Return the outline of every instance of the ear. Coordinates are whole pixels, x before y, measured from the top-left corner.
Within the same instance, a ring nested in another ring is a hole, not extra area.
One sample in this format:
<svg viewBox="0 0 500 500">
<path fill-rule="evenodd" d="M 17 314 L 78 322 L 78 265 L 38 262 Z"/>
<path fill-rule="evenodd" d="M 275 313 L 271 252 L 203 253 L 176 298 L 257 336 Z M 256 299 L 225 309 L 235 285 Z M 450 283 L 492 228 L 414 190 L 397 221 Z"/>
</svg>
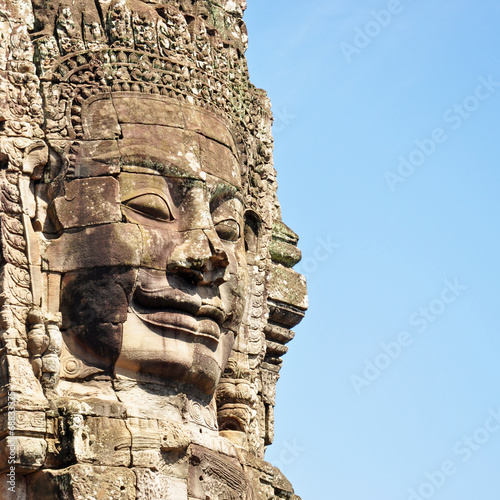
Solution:
<svg viewBox="0 0 500 500">
<path fill-rule="evenodd" d="M 48 147 L 46 143 L 40 140 L 32 143 L 25 151 L 25 155 L 23 161 L 23 173 L 29 174 L 32 180 L 39 180 L 48 161 Z"/>
<path fill-rule="evenodd" d="M 260 247 L 260 236 L 262 224 L 262 220 L 258 214 L 252 210 L 247 210 L 244 215 L 245 226 L 244 231 L 245 249 L 247 256 L 247 260 L 248 264 L 253 264 L 255 260 L 255 256 L 258 255 Z"/>
</svg>

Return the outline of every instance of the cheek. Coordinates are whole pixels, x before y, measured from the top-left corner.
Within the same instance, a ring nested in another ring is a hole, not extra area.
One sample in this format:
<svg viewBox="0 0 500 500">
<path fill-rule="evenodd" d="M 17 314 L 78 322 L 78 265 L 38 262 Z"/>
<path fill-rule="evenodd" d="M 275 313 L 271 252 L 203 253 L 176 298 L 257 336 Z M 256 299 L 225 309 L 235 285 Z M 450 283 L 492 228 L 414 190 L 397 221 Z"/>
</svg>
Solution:
<svg viewBox="0 0 500 500">
<path fill-rule="evenodd" d="M 84 325 L 100 323 L 121 323 L 125 321 L 127 314 L 127 308 L 137 276 L 137 269 L 114 267 L 100 267 L 86 270 L 69 272 L 64 275 L 61 286 L 61 302 L 60 306 L 63 320 L 62 329 L 77 325 Z"/>
<path fill-rule="evenodd" d="M 177 247 L 181 244 L 181 238 L 179 233 L 174 230 L 168 230 L 147 226 L 141 226 L 140 229 L 142 234 L 143 246 L 141 265 L 143 267 L 161 270 L 166 270 L 168 259 L 171 254 L 173 249 Z"/>
<path fill-rule="evenodd" d="M 66 273 L 62 280 L 61 293 L 62 333 L 69 350 L 75 355 L 91 365 L 110 370 L 119 355 L 122 338 L 122 325 L 127 317 L 127 308 L 137 276 L 137 270 L 117 267 L 109 267 L 70 272 Z"/>
</svg>

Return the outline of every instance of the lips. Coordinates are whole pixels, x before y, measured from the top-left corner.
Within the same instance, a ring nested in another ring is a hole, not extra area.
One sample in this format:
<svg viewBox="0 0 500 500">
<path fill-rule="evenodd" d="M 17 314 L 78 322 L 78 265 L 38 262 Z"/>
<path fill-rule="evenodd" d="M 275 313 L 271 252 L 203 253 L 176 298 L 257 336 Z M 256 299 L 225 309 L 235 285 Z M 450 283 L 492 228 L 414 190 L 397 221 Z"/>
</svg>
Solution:
<svg viewBox="0 0 500 500">
<path fill-rule="evenodd" d="M 145 310 L 136 305 L 132 307 L 133 312 L 144 322 L 171 331 L 189 333 L 214 339 L 219 341 L 220 335 L 220 326 L 213 319 L 204 316 L 196 317 L 190 314 L 178 311 L 156 310 Z"/>
<path fill-rule="evenodd" d="M 165 273 L 156 273 L 152 270 L 141 270 L 139 284 L 134 294 L 134 298 L 130 306 L 133 312 L 145 323 L 176 333 L 188 333 L 217 340 L 220 338 L 220 325 L 226 320 L 226 315 L 223 309 L 222 302 L 219 297 L 202 297 L 198 290 L 189 290 L 173 287 L 165 281 Z"/>
</svg>

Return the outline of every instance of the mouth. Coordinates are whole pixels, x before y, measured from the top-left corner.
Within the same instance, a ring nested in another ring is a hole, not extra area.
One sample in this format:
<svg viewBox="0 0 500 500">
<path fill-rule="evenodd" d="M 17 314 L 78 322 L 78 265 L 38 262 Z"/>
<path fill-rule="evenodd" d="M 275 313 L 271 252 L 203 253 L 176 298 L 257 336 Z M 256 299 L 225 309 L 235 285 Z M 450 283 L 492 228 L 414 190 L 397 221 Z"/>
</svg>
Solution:
<svg viewBox="0 0 500 500">
<path fill-rule="evenodd" d="M 210 306 L 202 306 L 196 316 L 182 310 L 154 309 L 145 308 L 133 302 L 131 308 L 134 314 L 145 323 L 176 333 L 189 333 L 194 335 L 211 339 L 219 340 L 221 334 L 219 322 L 214 318 L 221 319 L 222 312 Z"/>
<path fill-rule="evenodd" d="M 157 310 L 151 309 L 145 310 L 133 304 L 132 310 L 137 317 L 145 323 L 176 333 L 190 333 L 202 337 L 206 337 L 212 339 L 219 340 L 220 336 L 220 326 L 211 318 L 204 316 L 194 316 L 188 313 L 180 311 L 175 311 Z"/>
<path fill-rule="evenodd" d="M 219 340 L 221 334 L 220 327 L 227 318 L 221 299 L 216 296 L 207 297 L 203 292 L 204 297 L 193 290 L 189 291 L 185 289 L 169 286 L 157 278 L 153 272 L 143 272 L 141 283 L 134 293 L 134 297 L 130 305 L 132 312 L 145 323 L 173 333 L 188 333 L 211 339 Z"/>
</svg>

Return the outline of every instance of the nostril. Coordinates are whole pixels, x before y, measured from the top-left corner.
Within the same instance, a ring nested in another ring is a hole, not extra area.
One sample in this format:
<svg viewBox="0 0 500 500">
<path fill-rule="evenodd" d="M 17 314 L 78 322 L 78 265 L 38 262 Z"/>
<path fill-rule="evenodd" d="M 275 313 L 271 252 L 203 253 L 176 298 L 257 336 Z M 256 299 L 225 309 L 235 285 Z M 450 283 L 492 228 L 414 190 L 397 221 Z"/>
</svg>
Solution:
<svg viewBox="0 0 500 500">
<path fill-rule="evenodd" d="M 204 279 L 204 275 L 202 271 L 194 269 L 187 269 L 182 272 L 182 274 L 186 280 L 187 279 L 188 280 L 195 284 L 199 283 L 200 282 Z"/>
<path fill-rule="evenodd" d="M 185 266 L 168 266 L 166 270 L 170 273 L 175 274 L 181 277 L 185 280 L 196 284 L 204 279 L 204 274 L 202 270 L 195 267 Z"/>
<path fill-rule="evenodd" d="M 226 282 L 227 280 L 225 276 L 225 267 L 215 267 L 210 265 L 200 269 L 181 267 L 174 268 L 170 267 L 167 272 L 175 275 L 181 278 L 185 281 L 197 285 L 214 285 L 218 286 Z"/>
<path fill-rule="evenodd" d="M 226 267 L 229 265 L 229 261 L 226 253 L 225 252 L 221 252 L 213 255 L 210 260 L 212 267 L 213 268 L 217 267 L 218 268 Z"/>
<path fill-rule="evenodd" d="M 201 258 L 189 257 L 183 256 L 183 258 L 171 258 L 170 262 L 167 265 L 167 270 L 174 272 L 182 272 L 186 270 L 190 271 L 193 270 L 202 270 L 205 264 L 206 259 Z"/>
</svg>

